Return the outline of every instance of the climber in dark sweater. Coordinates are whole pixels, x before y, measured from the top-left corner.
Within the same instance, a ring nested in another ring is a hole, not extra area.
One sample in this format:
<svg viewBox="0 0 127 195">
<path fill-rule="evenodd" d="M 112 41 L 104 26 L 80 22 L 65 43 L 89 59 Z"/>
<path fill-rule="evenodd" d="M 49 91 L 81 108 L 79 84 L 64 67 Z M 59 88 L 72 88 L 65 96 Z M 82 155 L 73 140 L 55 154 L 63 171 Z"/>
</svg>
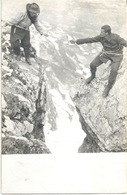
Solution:
<svg viewBox="0 0 127 195">
<path fill-rule="evenodd" d="M 70 41 L 70 43 L 75 44 L 75 43 L 79 45 L 80 44 L 84 44 L 96 42 L 100 42 L 101 43 L 103 47 L 102 52 L 99 53 L 91 63 L 90 66 L 91 76 L 86 80 L 86 84 L 88 84 L 95 78 L 96 74 L 97 67 L 104 63 L 108 63 L 107 62 L 109 59 L 111 62 L 111 70 L 108 81 L 108 84 L 105 89 L 103 93 L 103 97 L 107 97 L 109 93 L 109 92 L 113 85 L 116 79 L 117 73 L 123 58 L 123 47 L 127 47 L 127 41 L 122 38 L 118 35 L 113 33 L 111 33 L 111 28 L 109 25 L 105 25 L 101 27 L 101 31 L 100 35 L 97 36 L 92 38 L 88 38 L 73 40 Z"/>
<path fill-rule="evenodd" d="M 17 55 L 17 59 L 20 60 L 20 47 L 21 45 L 24 49 L 25 56 L 26 62 L 30 65 L 31 65 L 30 56 L 30 46 L 31 48 L 30 39 L 30 34 L 29 27 L 33 24 L 38 32 L 41 34 L 39 35 L 43 35 L 47 36 L 47 35 L 43 33 L 42 27 L 40 25 L 38 20 L 38 16 L 40 13 L 40 7 L 35 3 L 31 3 L 33 4 L 28 4 L 27 3 L 26 8 L 24 11 L 20 12 L 15 15 L 15 13 L 7 22 L 8 25 L 11 25 L 11 32 L 10 39 L 11 47 L 16 55 Z"/>
</svg>

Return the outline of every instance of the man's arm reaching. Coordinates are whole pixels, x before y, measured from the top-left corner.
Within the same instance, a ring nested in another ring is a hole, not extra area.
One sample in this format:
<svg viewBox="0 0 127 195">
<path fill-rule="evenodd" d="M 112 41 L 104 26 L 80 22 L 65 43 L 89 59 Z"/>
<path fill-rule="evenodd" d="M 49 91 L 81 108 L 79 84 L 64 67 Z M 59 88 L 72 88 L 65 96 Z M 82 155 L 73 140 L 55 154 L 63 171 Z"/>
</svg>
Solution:
<svg viewBox="0 0 127 195">
<path fill-rule="evenodd" d="M 80 44 L 85 44 L 89 43 L 100 42 L 100 36 L 96 36 L 96 37 L 89 38 L 79 39 L 75 40 L 71 40 L 70 43 L 75 44 L 75 43 L 79 45 Z"/>
<path fill-rule="evenodd" d="M 36 29 L 40 34 L 41 35 L 43 35 L 47 37 L 49 36 L 45 33 L 43 33 L 43 31 L 42 27 L 39 22 L 38 19 L 37 19 L 34 24 L 34 25 Z"/>
</svg>

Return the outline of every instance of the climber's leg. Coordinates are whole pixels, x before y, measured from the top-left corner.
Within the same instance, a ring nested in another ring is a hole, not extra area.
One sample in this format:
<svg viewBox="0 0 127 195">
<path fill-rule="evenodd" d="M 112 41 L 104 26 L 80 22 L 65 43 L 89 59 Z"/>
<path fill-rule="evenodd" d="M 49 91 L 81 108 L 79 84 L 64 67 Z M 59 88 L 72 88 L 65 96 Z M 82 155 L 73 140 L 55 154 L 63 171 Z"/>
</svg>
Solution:
<svg viewBox="0 0 127 195">
<path fill-rule="evenodd" d="M 86 81 L 86 84 L 88 84 L 96 77 L 96 73 L 97 67 L 101 65 L 102 64 L 104 63 L 100 60 L 100 54 L 97 56 L 96 56 L 94 60 L 90 63 L 90 67 L 91 75 Z"/>
<path fill-rule="evenodd" d="M 21 42 L 22 45 L 24 49 L 25 57 L 26 62 L 30 65 L 31 65 L 30 56 L 30 46 L 31 48 L 30 41 L 30 32 L 28 31 L 26 31 L 25 35 Z"/>
<path fill-rule="evenodd" d="M 109 93 L 110 90 L 115 82 L 117 75 L 118 70 L 122 61 L 122 57 L 123 58 L 122 56 L 119 60 L 120 61 L 111 62 L 111 69 L 108 81 L 108 84 L 105 89 L 103 93 L 103 97 L 107 97 Z"/>
</svg>

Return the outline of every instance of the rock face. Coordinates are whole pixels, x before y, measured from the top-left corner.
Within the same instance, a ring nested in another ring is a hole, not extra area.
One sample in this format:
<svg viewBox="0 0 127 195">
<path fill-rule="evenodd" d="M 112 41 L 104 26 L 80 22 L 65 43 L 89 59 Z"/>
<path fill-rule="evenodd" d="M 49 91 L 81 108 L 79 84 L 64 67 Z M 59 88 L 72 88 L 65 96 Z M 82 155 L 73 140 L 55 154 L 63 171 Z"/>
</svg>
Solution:
<svg viewBox="0 0 127 195">
<path fill-rule="evenodd" d="M 22 137 L 16 137 L 18 136 L 14 137 L 10 136 L 8 137 L 4 137 L 2 140 L 2 153 L 5 154 L 45 154 L 50 153 L 50 152 L 46 146 L 45 143 L 40 140 L 36 139 L 27 140 L 29 139 Z"/>
<path fill-rule="evenodd" d="M 118 73 L 117 79 L 107 98 L 103 98 L 102 95 L 105 86 L 106 86 L 110 69 L 110 64 L 103 65 L 99 67 L 97 71 L 97 75 L 96 79 L 94 79 L 90 85 L 85 85 L 85 79 L 81 79 L 81 81 L 77 81 L 73 87 L 71 91 L 71 95 L 76 107 L 80 117 L 80 121 L 82 125 L 83 130 L 86 132 L 87 136 L 84 140 L 83 145 L 79 148 L 79 152 L 84 152 L 82 153 L 89 152 L 122 152 L 127 151 L 127 92 L 126 88 L 127 82 L 127 71 L 126 66 L 127 60 L 125 57 L 124 59 Z"/>
<path fill-rule="evenodd" d="M 106 86 L 110 68 L 109 63 L 98 68 L 97 74 L 97 78 L 88 86 L 85 85 L 85 79 L 83 79 L 82 74 L 86 76 L 89 74 L 89 63 L 95 56 L 97 52 L 100 52 L 100 45 L 93 44 L 88 46 L 84 45 L 80 46 L 69 45 L 68 41 L 73 38 L 69 35 L 70 31 L 67 25 L 62 29 L 61 25 L 53 29 L 49 23 L 45 23 L 44 26 L 50 29 L 50 36 L 46 39 L 37 35 L 36 29 L 32 30 L 31 37 L 31 44 L 36 48 L 37 54 L 40 58 L 32 59 L 32 66 L 27 65 L 24 61 L 24 55 L 20 62 L 16 61 L 10 53 L 9 48 L 9 29 L 2 28 L 4 31 L 1 38 L 2 44 L 2 119 L 3 123 L 2 130 L 2 143 L 3 153 L 27 153 L 38 152 L 43 153 L 43 145 L 48 153 L 50 152 L 45 145 L 45 139 L 47 144 L 53 140 L 50 147 L 59 140 L 61 148 L 65 149 L 65 143 L 68 142 L 71 149 L 70 143 L 75 142 L 74 138 L 79 136 L 79 141 L 75 141 L 80 145 L 84 141 L 82 145 L 79 149 L 79 152 L 123 151 L 127 151 L 127 122 L 126 124 L 127 113 L 126 109 L 127 105 L 127 93 L 125 88 L 127 78 L 126 63 L 126 59 L 124 59 L 115 84 L 111 90 L 109 95 L 106 99 L 102 98 L 102 94 L 105 86 Z M 83 129 L 86 132 L 87 136 L 84 140 L 85 135 L 80 134 L 80 130 L 83 132 L 77 123 L 78 117 L 74 115 L 75 109 L 75 105 L 80 117 L 80 121 Z M 79 34 L 78 32 L 81 26 L 77 29 L 72 27 L 72 32 L 77 38 L 84 37 L 84 34 Z M 77 78 L 77 81 L 71 91 L 72 102 L 69 96 L 71 86 L 73 85 Z M 87 26 L 88 34 L 93 27 L 93 23 Z M 36 145 L 40 145 L 40 149 L 36 151 Z M 31 150 L 34 146 L 35 143 L 35 150 Z M 18 151 L 14 146 L 19 147 Z M 48 133 L 44 135 L 44 131 Z M 77 144 L 76 146 L 76 153 L 77 151 Z M 84 14 L 84 9 L 82 11 Z"/>
<path fill-rule="evenodd" d="M 44 73 L 42 67 L 42 65 L 33 59 L 34 66 L 30 66 L 26 64 L 23 56 L 21 61 L 17 61 L 14 56 L 11 55 L 9 51 L 9 39 L 8 32 L 4 27 L 5 33 L 2 34 L 2 58 L 3 56 L 2 63 L 2 154 L 23 153 L 50 153 L 49 149 L 45 146 L 45 136 L 43 131 L 43 127 L 45 123 L 45 118 L 47 107 L 46 109 L 47 103 L 46 105 L 47 98 L 46 85 L 46 81 Z"/>
</svg>

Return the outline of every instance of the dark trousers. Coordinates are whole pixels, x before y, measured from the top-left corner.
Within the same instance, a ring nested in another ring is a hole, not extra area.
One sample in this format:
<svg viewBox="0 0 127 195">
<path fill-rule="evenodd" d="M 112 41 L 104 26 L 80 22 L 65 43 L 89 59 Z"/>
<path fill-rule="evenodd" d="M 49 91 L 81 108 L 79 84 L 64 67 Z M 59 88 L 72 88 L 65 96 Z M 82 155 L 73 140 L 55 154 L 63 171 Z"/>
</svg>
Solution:
<svg viewBox="0 0 127 195">
<path fill-rule="evenodd" d="M 95 59 L 91 62 L 90 67 L 91 73 L 94 78 L 96 75 L 96 73 L 97 67 L 104 63 L 105 63 L 109 60 L 111 60 L 111 69 L 108 81 L 108 88 L 111 89 L 113 84 L 114 84 L 115 80 L 116 80 L 117 72 L 119 68 L 123 58 L 123 55 L 118 55 L 114 56 L 116 55 L 109 56 L 105 54 L 99 54 L 99 55 L 95 57 Z"/>
<path fill-rule="evenodd" d="M 10 39 L 11 47 L 16 55 L 20 55 L 20 47 L 23 47 L 24 49 L 25 57 L 28 58 L 30 54 L 30 32 L 26 30 L 16 27 L 12 26 L 11 28 L 11 32 Z"/>
</svg>

